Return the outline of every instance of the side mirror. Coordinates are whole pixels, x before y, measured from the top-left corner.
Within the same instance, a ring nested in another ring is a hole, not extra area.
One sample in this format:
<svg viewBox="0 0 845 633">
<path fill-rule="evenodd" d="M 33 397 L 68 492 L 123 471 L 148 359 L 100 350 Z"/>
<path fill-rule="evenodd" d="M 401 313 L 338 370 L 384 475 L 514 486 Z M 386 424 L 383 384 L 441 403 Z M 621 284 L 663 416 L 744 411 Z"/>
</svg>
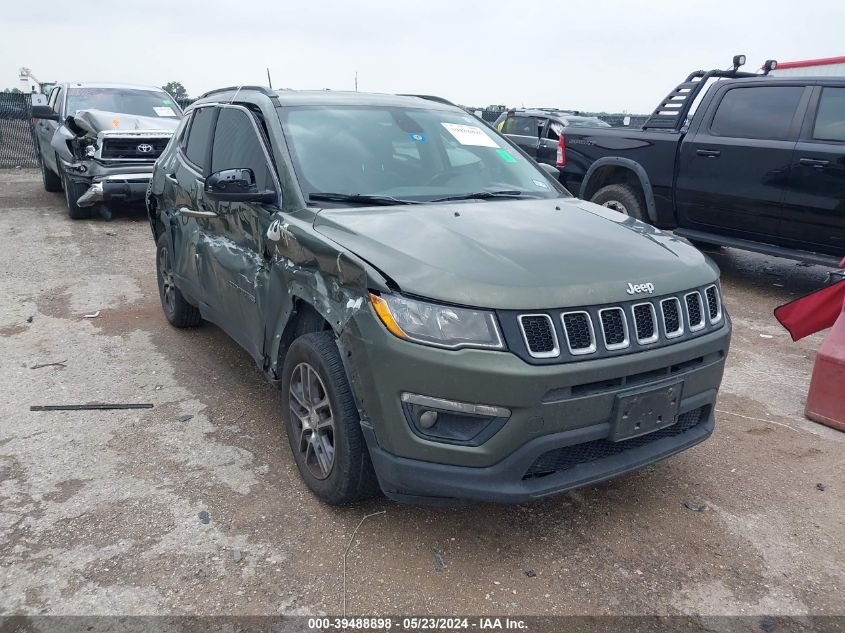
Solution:
<svg viewBox="0 0 845 633">
<path fill-rule="evenodd" d="M 560 173 L 557 167 L 550 165 L 546 163 L 539 163 L 540 168 L 544 171 L 555 180 L 559 180 Z"/>
<path fill-rule="evenodd" d="M 50 120 L 58 121 L 60 117 L 53 109 L 45 105 L 33 105 L 31 108 L 31 114 L 32 118 Z"/>
<path fill-rule="evenodd" d="M 277 196 L 275 191 L 260 191 L 257 187 L 253 170 L 249 168 L 234 168 L 217 171 L 211 174 L 205 179 L 204 190 L 208 198 L 219 201 L 242 202 L 271 203 L 275 201 Z"/>
</svg>

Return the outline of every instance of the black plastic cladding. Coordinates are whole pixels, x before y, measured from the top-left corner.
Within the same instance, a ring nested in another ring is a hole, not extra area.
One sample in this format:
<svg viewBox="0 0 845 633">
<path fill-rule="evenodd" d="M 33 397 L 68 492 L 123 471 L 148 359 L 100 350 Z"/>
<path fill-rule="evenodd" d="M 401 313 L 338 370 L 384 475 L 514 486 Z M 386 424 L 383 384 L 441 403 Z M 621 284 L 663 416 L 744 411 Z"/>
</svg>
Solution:
<svg viewBox="0 0 845 633">
<path fill-rule="evenodd" d="M 530 312 L 526 311 L 500 310 L 497 312 L 503 335 L 509 350 L 528 363 L 535 365 L 550 365 L 563 363 L 589 361 L 595 359 L 628 354 L 663 347 L 702 336 L 723 327 L 726 319 L 723 311 L 719 313 L 720 318 L 714 325 L 708 317 L 709 310 L 704 308 L 707 304 L 705 290 L 712 285 L 708 285 L 676 293 L 656 296 L 640 296 L 629 301 L 585 307 L 577 307 L 530 311 L 531 314 L 541 314 L 549 316 L 557 334 L 557 339 L 562 342 L 559 355 L 551 358 L 535 358 L 529 354 L 519 326 L 518 316 Z M 589 313 L 593 326 L 596 350 L 586 354 L 571 354 L 566 345 L 567 337 L 564 331 L 561 314 L 582 311 Z M 622 349 L 608 350 L 602 334 L 602 322 L 598 310 L 620 307 L 624 311 L 630 339 L 628 346 Z M 633 314 L 633 306 L 649 302 L 653 306 L 658 337 L 653 343 L 641 344 L 637 342 L 637 330 Z M 683 333 L 670 338 L 666 336 L 666 328 L 663 321 L 660 302 L 668 298 L 676 298 L 680 303 L 683 326 Z M 701 297 L 699 305 L 704 317 L 704 326 L 691 332 L 685 295 L 697 291 Z"/>
</svg>

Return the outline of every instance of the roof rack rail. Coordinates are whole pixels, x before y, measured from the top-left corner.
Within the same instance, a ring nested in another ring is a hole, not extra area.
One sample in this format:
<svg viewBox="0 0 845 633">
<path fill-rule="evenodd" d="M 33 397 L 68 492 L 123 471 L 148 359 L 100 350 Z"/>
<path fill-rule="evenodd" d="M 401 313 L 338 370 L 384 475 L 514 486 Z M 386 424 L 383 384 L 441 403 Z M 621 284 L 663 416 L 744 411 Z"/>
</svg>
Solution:
<svg viewBox="0 0 845 633">
<path fill-rule="evenodd" d="M 700 70 L 692 73 L 661 101 L 643 125 L 643 129 L 661 129 L 675 131 L 680 131 L 684 125 L 688 114 L 697 97 L 710 78 L 742 78 L 761 77 L 765 75 L 734 70 Z"/>
<path fill-rule="evenodd" d="M 231 91 L 255 90 L 261 92 L 267 96 L 275 96 L 275 92 L 265 86 L 245 85 L 240 86 L 233 86 L 211 90 L 201 95 L 198 99 L 204 98 L 213 94 Z"/>
<path fill-rule="evenodd" d="M 413 94 L 399 94 L 396 96 L 402 96 L 415 97 L 441 103 L 446 105 L 450 105 L 455 106 L 454 103 L 442 97 L 437 96 L 433 95 Z"/>
</svg>

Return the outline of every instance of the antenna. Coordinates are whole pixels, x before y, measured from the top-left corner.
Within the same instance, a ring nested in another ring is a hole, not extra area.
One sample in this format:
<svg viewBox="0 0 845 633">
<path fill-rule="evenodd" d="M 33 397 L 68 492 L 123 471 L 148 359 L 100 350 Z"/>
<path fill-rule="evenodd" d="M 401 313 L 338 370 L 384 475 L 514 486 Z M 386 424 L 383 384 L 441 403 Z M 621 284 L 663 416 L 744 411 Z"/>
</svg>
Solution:
<svg viewBox="0 0 845 633">
<path fill-rule="evenodd" d="M 269 67 L 266 68 L 268 82 L 268 86 L 272 89 L 272 83 L 270 75 Z"/>
</svg>

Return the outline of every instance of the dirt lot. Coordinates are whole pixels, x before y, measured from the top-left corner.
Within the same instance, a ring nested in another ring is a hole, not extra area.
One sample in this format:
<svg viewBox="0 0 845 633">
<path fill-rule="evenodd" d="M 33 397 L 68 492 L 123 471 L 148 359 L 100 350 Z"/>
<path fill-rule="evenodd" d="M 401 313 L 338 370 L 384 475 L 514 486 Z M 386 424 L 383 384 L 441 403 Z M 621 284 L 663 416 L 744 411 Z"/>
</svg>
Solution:
<svg viewBox="0 0 845 633">
<path fill-rule="evenodd" d="M 60 194 L 45 194 L 36 170 L 0 171 L 0 293 L 0 613 L 49 614 L 339 614 L 343 606 L 343 551 L 363 516 L 384 510 L 361 525 L 348 556 L 347 597 L 349 613 L 515 614 L 842 614 L 845 583 L 845 435 L 804 420 L 802 411 L 819 335 L 795 344 L 770 315 L 774 306 L 821 286 L 825 270 L 733 251 L 714 255 L 722 269 L 725 299 L 735 328 L 714 437 L 694 449 L 634 474 L 532 505 L 431 508 L 398 505 L 381 498 L 356 507 L 334 509 L 317 502 L 300 481 L 280 420 L 278 397 L 243 351 L 212 325 L 181 332 L 168 326 L 161 313 L 154 280 L 154 247 L 143 212 L 122 213 L 112 221 L 69 221 Z M 29 412 L 29 405 L 90 402 L 150 402 L 155 408 L 143 411 L 79 412 Z M 435 549 L 446 565 L 438 572 Z"/>
</svg>

